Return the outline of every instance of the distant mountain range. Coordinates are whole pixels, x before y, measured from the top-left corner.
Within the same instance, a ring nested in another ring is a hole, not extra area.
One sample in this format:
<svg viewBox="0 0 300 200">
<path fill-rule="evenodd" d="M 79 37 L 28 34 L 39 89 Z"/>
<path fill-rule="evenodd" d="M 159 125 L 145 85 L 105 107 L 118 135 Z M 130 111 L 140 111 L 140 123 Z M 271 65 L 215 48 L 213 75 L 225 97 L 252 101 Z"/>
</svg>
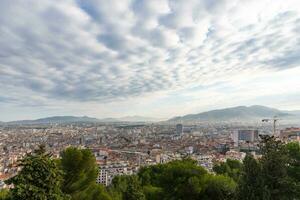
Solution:
<svg viewBox="0 0 300 200">
<path fill-rule="evenodd" d="M 138 121 L 145 122 L 154 122 L 162 120 L 160 119 L 155 118 L 140 116 L 128 116 L 124 117 L 118 118 L 119 121 L 123 121 L 136 122 L 140 122 Z"/>
<path fill-rule="evenodd" d="M 52 116 L 54 117 L 50 117 L 33 120 L 25 120 L 6 122 L 9 124 L 39 124 L 56 123 L 66 123 L 83 122 L 96 122 L 100 121 L 98 119 L 85 116 L 81 117 L 71 116 Z"/>
<path fill-rule="evenodd" d="M 54 116 L 52 117 L 42 118 L 34 120 L 25 120 L 6 122 L 0 122 L 0 124 L 19 124 L 23 125 L 30 124 L 42 124 L 59 123 L 63 124 L 64 123 L 70 123 L 83 122 L 94 123 L 99 122 L 97 123 L 101 123 L 128 122 L 155 122 L 160 120 L 158 119 L 153 118 L 138 116 L 129 116 L 118 118 L 107 118 L 101 119 L 93 118 L 85 116 L 80 117 L 74 116 Z"/>
<path fill-rule="evenodd" d="M 245 122 L 260 121 L 264 118 L 272 118 L 273 116 L 277 116 L 287 121 L 300 122 L 300 111 L 285 111 L 267 107 L 258 105 L 252 106 L 241 106 L 222 109 L 214 110 L 203 112 L 196 114 L 190 114 L 182 116 L 174 117 L 166 121 L 169 122 Z M 26 120 L 7 122 L 0 122 L 0 124 L 22 124 L 20 125 L 29 124 L 38 124 L 61 123 L 89 122 L 97 123 L 95 122 L 102 123 L 140 122 L 158 122 L 163 120 L 148 117 L 138 116 L 129 116 L 118 118 L 105 118 L 101 119 L 93 118 L 85 116 L 78 117 L 74 116 L 54 116 L 50 117 L 33 120 Z"/>
<path fill-rule="evenodd" d="M 300 112 L 298 111 L 283 111 L 276 109 L 258 105 L 253 105 L 255 106 L 241 106 L 222 109 L 214 110 L 209 111 L 196 114 L 190 114 L 182 116 L 175 117 L 168 120 L 170 122 L 175 122 L 198 121 L 202 121 L 206 122 L 217 121 L 247 121 L 260 120 L 264 118 L 270 118 L 274 116 L 277 116 L 282 118 L 291 119 L 300 116 Z"/>
<path fill-rule="evenodd" d="M 124 116 L 126 117 L 114 118 L 107 118 L 99 119 L 100 122 L 156 122 L 162 120 L 160 119 L 148 117 L 138 116 Z"/>
<path fill-rule="evenodd" d="M 300 116 L 300 110 L 297 110 L 293 111 L 282 111 L 293 115 L 295 115 Z"/>
</svg>

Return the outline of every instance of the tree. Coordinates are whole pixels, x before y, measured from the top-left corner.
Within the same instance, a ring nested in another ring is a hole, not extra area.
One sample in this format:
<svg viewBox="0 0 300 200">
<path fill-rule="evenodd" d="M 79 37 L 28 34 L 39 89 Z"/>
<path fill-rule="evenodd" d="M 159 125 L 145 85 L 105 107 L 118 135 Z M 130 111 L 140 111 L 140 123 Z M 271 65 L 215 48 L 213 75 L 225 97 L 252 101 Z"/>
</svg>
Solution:
<svg viewBox="0 0 300 200">
<path fill-rule="evenodd" d="M 60 164 L 64 174 L 63 178 L 64 178 L 62 189 L 64 192 L 71 195 L 73 199 L 110 199 L 108 194 L 102 186 L 96 185 L 95 181 L 97 177 L 98 173 L 98 167 L 96 163 L 96 159 L 90 150 L 86 149 L 79 149 L 72 147 L 65 149 L 61 154 L 61 159 Z"/>
<path fill-rule="evenodd" d="M 35 200 L 59 200 L 66 199 L 66 197 L 61 190 L 62 176 L 62 172 L 57 165 L 57 163 L 52 158 L 51 154 L 46 153 L 44 147 L 41 146 L 40 148 L 36 150 L 32 153 L 28 154 L 21 160 L 19 162 L 18 166 L 22 168 L 20 172 L 15 176 L 11 178 L 6 181 L 7 184 L 12 184 L 15 186 L 11 190 L 11 198 L 14 200 L 26 199 Z"/>
<path fill-rule="evenodd" d="M 116 176 L 112 181 L 112 183 L 110 187 L 110 192 L 112 195 L 114 199 L 125 200 L 144 200 L 145 198 L 145 196 L 143 192 L 143 187 L 142 189 L 141 183 L 136 175 L 123 175 L 121 176 Z"/>
<path fill-rule="evenodd" d="M 203 181 L 203 188 L 199 198 L 197 199 L 210 200 L 229 200 L 233 199 L 235 195 L 236 185 L 236 184 L 230 177 L 221 175 L 216 175 L 216 176 L 209 174 L 208 174 L 204 176 Z"/>
<path fill-rule="evenodd" d="M 221 175 L 223 175 L 231 177 L 234 181 L 238 182 L 239 178 L 240 178 L 241 170 L 243 165 L 240 161 L 231 159 L 227 159 L 226 162 L 222 162 L 213 166 L 213 170 L 216 174 Z"/>
<path fill-rule="evenodd" d="M 288 152 L 289 160 L 288 172 L 289 176 L 293 178 L 296 182 L 300 183 L 300 144 L 297 142 L 293 142 L 286 144 L 287 152 Z"/>
<path fill-rule="evenodd" d="M 189 159 L 185 159 L 181 161 L 178 160 L 163 164 L 152 166 L 142 168 L 138 174 L 139 178 L 140 178 L 143 185 L 145 194 L 147 198 L 156 200 L 157 199 L 180 200 L 187 199 L 191 200 L 206 199 L 231 199 L 234 195 L 234 193 L 236 186 L 235 182 L 229 177 L 224 176 L 220 175 L 216 176 L 208 173 L 205 169 L 197 165 L 196 161 Z"/>
<path fill-rule="evenodd" d="M 139 176 L 143 184 L 147 183 L 159 188 L 162 188 L 163 192 L 163 198 L 168 199 L 192 199 L 198 196 L 201 189 L 200 182 L 201 177 L 208 173 L 205 169 L 197 165 L 196 161 L 189 159 L 185 159 L 181 161 L 178 160 L 167 163 L 154 166 L 147 167 L 143 169 L 139 172 Z"/>
<path fill-rule="evenodd" d="M 269 200 L 300 199 L 300 185 L 298 179 L 300 154 L 300 149 L 299 144 L 293 143 L 285 145 L 283 142 L 273 136 L 261 136 L 261 141 L 259 145 L 262 156 L 259 160 L 255 160 L 252 155 L 247 155 L 244 160 L 242 173 L 237 192 L 237 199 L 256 200 Z"/>
<path fill-rule="evenodd" d="M 163 192 L 162 188 L 153 186 L 151 185 L 147 185 L 143 187 L 143 193 L 144 193 L 147 200 L 161 200 L 162 196 L 163 196 Z"/>
<path fill-rule="evenodd" d="M 0 189 L 0 200 L 7 200 L 10 198 L 9 194 L 10 196 L 9 190 L 5 189 Z"/>
<path fill-rule="evenodd" d="M 289 177 L 293 180 L 295 187 L 296 196 L 299 196 L 299 200 L 300 198 L 300 144 L 297 142 L 292 142 L 285 145 L 288 153 L 289 159 L 289 163 L 287 171 Z"/>
<path fill-rule="evenodd" d="M 109 192 L 111 196 L 112 196 L 114 200 L 121 200 L 123 199 L 123 195 L 127 189 L 127 176 L 123 175 L 125 176 L 115 176 L 112 181 L 111 185 L 109 187 Z"/>
<path fill-rule="evenodd" d="M 127 182 L 127 189 L 124 194 L 124 200 L 145 200 L 145 194 L 144 196 L 143 191 L 140 183 L 137 176 L 129 176 Z"/>
<path fill-rule="evenodd" d="M 261 188 L 263 187 L 262 183 L 261 174 L 261 166 L 259 162 L 251 155 L 247 154 L 243 161 L 243 169 L 242 167 L 241 177 L 239 181 L 237 193 L 237 199 L 254 200 L 258 200 L 263 199 L 263 192 Z"/>
<path fill-rule="evenodd" d="M 85 200 L 111 200 L 111 199 L 110 195 L 106 192 L 105 188 L 101 185 L 93 184 L 95 185 L 89 186 L 86 190 L 82 191 L 79 191 L 74 194 L 73 193 L 72 199 L 76 199 L 80 200 L 84 199 Z"/>
<path fill-rule="evenodd" d="M 297 194 L 299 189 L 291 177 L 288 176 L 289 156 L 287 150 L 282 141 L 279 140 L 273 136 L 262 136 L 262 140 L 260 144 L 260 149 L 262 153 L 262 157 L 260 161 L 261 165 L 261 176 L 263 187 L 263 198 L 273 200 L 295 199 L 299 198 Z"/>
<path fill-rule="evenodd" d="M 93 155 L 90 150 L 86 149 L 78 149 L 74 147 L 70 147 L 66 149 L 61 153 L 61 167 L 64 172 L 64 178 L 63 191 L 69 194 L 86 189 L 91 184 L 95 182 L 98 172 L 96 161 Z"/>
</svg>

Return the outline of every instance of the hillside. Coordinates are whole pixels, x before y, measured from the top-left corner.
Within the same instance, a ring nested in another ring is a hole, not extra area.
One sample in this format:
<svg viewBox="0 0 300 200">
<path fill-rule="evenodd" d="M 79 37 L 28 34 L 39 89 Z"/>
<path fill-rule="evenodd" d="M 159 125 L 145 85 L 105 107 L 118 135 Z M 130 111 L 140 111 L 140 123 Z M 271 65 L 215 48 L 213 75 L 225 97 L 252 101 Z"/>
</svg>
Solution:
<svg viewBox="0 0 300 200">
<path fill-rule="evenodd" d="M 214 110 L 209 111 L 196 114 L 190 114 L 169 119 L 168 121 L 222 121 L 237 121 L 252 120 L 266 118 L 276 116 L 280 117 L 287 116 L 292 116 L 292 114 L 276 109 L 263 106 L 255 105 L 253 106 L 241 106 L 222 109 Z"/>
<path fill-rule="evenodd" d="M 42 124 L 59 123 L 61 124 L 66 123 L 85 122 L 97 122 L 106 123 L 125 122 L 150 122 L 159 121 L 156 119 L 147 117 L 139 116 L 129 116 L 118 118 L 105 118 L 101 119 L 93 118 L 85 116 L 80 117 L 74 116 L 52 116 L 54 117 L 39 118 L 41 119 L 31 120 L 23 120 L 7 122 L 6 124 Z M 2 123 L 1 121 L 0 124 Z"/>
<path fill-rule="evenodd" d="M 116 118 L 120 121 L 135 122 L 152 122 L 159 121 L 159 119 L 149 117 L 137 116 L 124 116 L 126 117 Z"/>
<path fill-rule="evenodd" d="M 42 118 L 34 120 L 25 120 L 8 122 L 8 124 L 40 124 L 57 123 L 65 123 L 82 122 L 98 122 L 99 120 L 95 118 L 91 118 L 86 116 L 81 117 L 71 116 L 54 116 L 52 117 Z"/>
</svg>

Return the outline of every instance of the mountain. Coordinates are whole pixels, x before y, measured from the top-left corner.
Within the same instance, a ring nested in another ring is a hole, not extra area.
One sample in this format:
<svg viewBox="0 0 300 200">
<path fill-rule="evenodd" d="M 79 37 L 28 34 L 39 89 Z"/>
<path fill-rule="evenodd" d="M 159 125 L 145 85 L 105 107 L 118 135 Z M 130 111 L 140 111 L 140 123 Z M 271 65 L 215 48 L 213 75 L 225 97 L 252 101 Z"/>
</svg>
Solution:
<svg viewBox="0 0 300 200">
<path fill-rule="evenodd" d="M 160 120 L 158 119 L 149 117 L 137 116 L 124 116 L 126 117 L 117 118 L 118 121 L 131 122 L 155 122 Z"/>
<path fill-rule="evenodd" d="M 100 121 L 98 122 L 107 123 L 120 122 L 122 121 L 120 121 L 116 118 L 103 118 L 98 120 Z"/>
<path fill-rule="evenodd" d="M 155 122 L 160 121 L 160 119 L 148 117 L 140 116 L 136 116 L 137 115 L 133 116 L 128 116 L 117 118 L 105 118 L 98 120 L 101 122 Z"/>
<path fill-rule="evenodd" d="M 42 118 L 35 120 L 25 120 L 8 122 L 8 124 L 41 124 L 58 123 L 66 123 L 83 122 L 98 122 L 99 120 L 95 118 L 91 118 L 86 116 L 81 117 L 69 116 L 54 116 L 52 117 Z"/>
<path fill-rule="evenodd" d="M 282 117 L 286 117 L 293 116 L 293 114 L 276 109 L 263 106 L 255 105 L 253 106 L 241 106 L 222 109 L 214 110 L 209 111 L 196 114 L 190 114 L 183 116 L 175 117 L 168 120 L 173 122 L 178 121 L 244 121 L 255 120 L 259 119 L 260 120 L 264 118 L 270 118 L 274 116 Z"/>
<path fill-rule="evenodd" d="M 241 106 L 222 109 L 214 110 L 209 111 L 196 114 L 190 114 L 182 116 L 172 118 L 166 121 L 173 122 L 181 122 L 187 121 L 196 122 L 212 122 L 225 121 L 232 122 L 255 121 L 260 120 L 264 118 L 272 118 L 273 116 L 277 116 L 285 120 L 289 121 L 293 121 L 298 123 L 300 120 L 300 111 L 284 111 L 276 109 L 257 105 L 252 106 Z M 157 122 L 163 120 L 154 118 L 139 116 L 128 116 L 117 118 L 106 118 L 100 119 L 83 116 L 79 117 L 75 116 L 54 116 L 52 117 L 42 118 L 34 120 L 26 120 L 7 122 L 0 122 L 0 125 L 7 124 L 22 124 L 20 125 L 29 124 L 39 124 L 62 123 L 89 122 L 115 123 L 124 122 Z"/>
<path fill-rule="evenodd" d="M 158 120 L 153 118 L 138 116 L 130 116 L 118 118 L 105 118 L 101 119 L 93 118 L 85 116 L 80 117 L 72 116 L 54 116 L 52 117 L 42 118 L 34 120 L 24 120 L 7 122 L 6 124 L 32 124 L 40 124 L 61 123 L 66 123 L 85 122 L 99 122 L 106 123 L 125 122 L 149 122 L 160 121 Z"/>
<path fill-rule="evenodd" d="M 300 117 L 300 110 L 296 110 L 294 111 L 284 111 L 284 112 L 294 115 L 299 115 Z"/>
</svg>

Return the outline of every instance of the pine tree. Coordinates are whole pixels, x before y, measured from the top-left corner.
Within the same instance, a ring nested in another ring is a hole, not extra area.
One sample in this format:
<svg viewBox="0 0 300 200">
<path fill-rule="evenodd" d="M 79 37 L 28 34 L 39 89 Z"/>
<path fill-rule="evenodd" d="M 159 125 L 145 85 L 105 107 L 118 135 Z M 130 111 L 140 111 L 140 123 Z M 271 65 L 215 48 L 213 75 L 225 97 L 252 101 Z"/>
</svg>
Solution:
<svg viewBox="0 0 300 200">
<path fill-rule="evenodd" d="M 64 179 L 62 188 L 64 192 L 72 196 L 73 200 L 89 199 L 94 200 L 98 199 L 107 200 L 111 199 L 108 194 L 102 186 L 96 184 L 96 178 L 98 174 L 98 167 L 96 163 L 96 159 L 90 150 L 86 149 L 79 149 L 72 147 L 65 149 L 61 154 L 61 160 L 60 164 L 62 169 L 64 173 L 63 179 Z"/>
<path fill-rule="evenodd" d="M 262 153 L 262 157 L 260 161 L 262 169 L 261 173 L 261 177 L 263 182 L 263 193 L 264 199 L 276 200 L 293 199 L 295 196 L 295 189 L 294 184 L 292 180 L 288 175 L 288 168 L 289 158 L 288 153 L 282 141 L 281 141 L 273 136 L 263 136 L 260 144 L 260 148 Z"/>
<path fill-rule="evenodd" d="M 261 172 L 261 167 L 259 162 L 255 159 L 254 159 L 252 155 L 248 154 L 244 159 L 243 161 L 243 165 L 242 174 L 239 182 L 237 194 L 238 199 L 251 200 L 262 200 L 263 198 L 262 187 Z"/>
<path fill-rule="evenodd" d="M 39 146 L 41 147 L 32 153 L 28 154 L 21 160 L 20 160 L 18 165 L 22 168 L 20 172 L 17 175 L 6 181 L 7 184 L 13 184 L 13 188 L 10 192 L 12 200 L 20 200 L 24 199 L 37 200 L 62 200 L 67 198 L 61 190 L 62 176 L 62 172 L 57 165 L 57 163 L 52 158 L 51 154 L 46 153 L 44 146 Z"/>
</svg>

